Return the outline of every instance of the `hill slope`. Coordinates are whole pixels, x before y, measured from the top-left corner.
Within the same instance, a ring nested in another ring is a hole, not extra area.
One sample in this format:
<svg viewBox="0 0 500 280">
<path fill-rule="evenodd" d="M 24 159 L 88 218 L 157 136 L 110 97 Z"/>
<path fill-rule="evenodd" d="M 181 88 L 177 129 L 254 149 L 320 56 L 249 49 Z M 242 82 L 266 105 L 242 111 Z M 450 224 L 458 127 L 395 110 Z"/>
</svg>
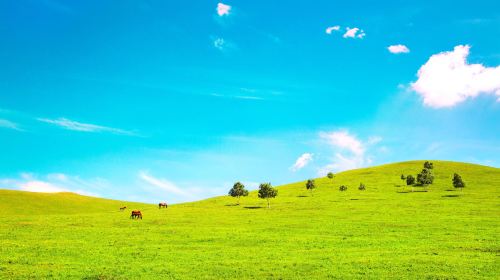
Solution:
<svg viewBox="0 0 500 280">
<path fill-rule="evenodd" d="M 59 214 L 77 214 L 106 212 L 115 211 L 125 205 L 132 207 L 143 207 L 148 205 L 141 203 L 134 203 L 84 196 L 72 193 L 42 193 L 7 190 L 0 190 L 0 206 L 4 215 L 36 215 Z"/>
<path fill-rule="evenodd" d="M 460 279 L 493 278 L 500 274 L 499 263 L 500 246 L 499 227 L 500 169 L 463 163 L 434 161 L 435 182 L 426 193 L 419 188 L 411 193 L 409 188 L 401 186 L 400 174 L 416 174 L 422 167 L 423 161 L 412 161 L 338 173 L 334 179 L 320 178 L 316 180 L 318 186 L 312 197 L 301 182 L 279 187 L 279 196 L 271 201 L 271 210 L 253 191 L 236 206 L 234 198 L 218 197 L 198 202 L 176 205 L 161 210 L 149 205 L 143 205 L 144 218 L 141 222 L 128 219 L 129 212 L 117 212 L 115 207 L 89 214 L 0 216 L 0 278 L 15 279 L 31 278 L 118 279 L 161 279 L 280 278 L 290 279 L 403 278 L 456 278 Z M 454 172 L 460 173 L 468 186 L 462 191 L 454 191 L 451 185 L 451 177 Z M 14 200 L 0 199 L 0 208 L 14 207 Z M 339 192 L 337 187 L 342 184 L 349 186 L 347 192 Z M 361 181 L 366 185 L 366 191 L 359 191 L 357 187 Z"/>
</svg>

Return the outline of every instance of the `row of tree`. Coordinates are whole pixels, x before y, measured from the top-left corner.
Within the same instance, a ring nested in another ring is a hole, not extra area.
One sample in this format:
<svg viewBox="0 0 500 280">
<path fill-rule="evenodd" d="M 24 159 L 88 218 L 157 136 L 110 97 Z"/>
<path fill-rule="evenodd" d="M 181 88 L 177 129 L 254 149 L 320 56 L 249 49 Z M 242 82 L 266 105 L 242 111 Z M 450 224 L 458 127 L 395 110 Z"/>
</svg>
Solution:
<svg viewBox="0 0 500 280">
<path fill-rule="evenodd" d="M 434 168 L 432 162 L 426 161 L 422 170 L 419 174 L 417 174 L 416 178 L 412 175 L 405 176 L 403 173 L 401 176 L 401 180 L 406 181 L 406 185 L 412 185 L 412 193 L 413 191 L 413 187 L 416 185 L 424 186 L 426 192 L 429 185 L 433 184 L 434 180 L 433 170 Z M 452 181 L 454 188 L 464 189 L 465 185 L 460 175 L 455 172 Z"/>
<path fill-rule="evenodd" d="M 278 193 L 276 189 L 272 187 L 271 183 L 262 183 L 259 187 L 258 196 L 259 198 L 267 200 L 268 208 L 270 208 L 270 199 L 276 197 Z M 230 190 L 229 195 L 238 199 L 238 206 L 240 203 L 240 197 L 244 196 L 248 196 L 248 190 L 246 190 L 244 185 L 240 182 L 236 182 Z"/>
</svg>

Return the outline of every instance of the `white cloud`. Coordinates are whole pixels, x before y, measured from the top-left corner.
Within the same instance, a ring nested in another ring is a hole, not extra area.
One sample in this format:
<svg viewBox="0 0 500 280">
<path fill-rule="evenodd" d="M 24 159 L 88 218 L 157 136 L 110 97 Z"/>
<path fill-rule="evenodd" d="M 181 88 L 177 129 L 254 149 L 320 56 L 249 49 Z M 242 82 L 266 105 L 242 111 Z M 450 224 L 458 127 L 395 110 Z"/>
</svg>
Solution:
<svg viewBox="0 0 500 280">
<path fill-rule="evenodd" d="M 217 14 L 220 16 L 226 16 L 230 14 L 231 6 L 222 3 L 218 3 L 217 6 Z"/>
<path fill-rule="evenodd" d="M 364 38 L 366 34 L 365 33 L 364 31 L 356 27 L 355 28 L 351 28 L 347 27 L 346 30 L 346 31 L 343 36 L 345 38 L 360 38 L 360 39 Z"/>
<path fill-rule="evenodd" d="M 48 175 L 40 177 L 30 173 L 21 173 L 19 178 L 9 178 L 0 180 L 0 187 L 10 189 L 15 189 L 24 191 L 50 193 L 67 192 L 71 192 L 83 195 L 92 196 L 96 197 L 101 196 L 91 191 L 100 188 L 106 185 L 105 181 L 99 178 L 90 180 L 83 180 L 76 176 L 71 176 L 61 173 L 48 174 Z"/>
<path fill-rule="evenodd" d="M 225 47 L 226 44 L 224 39 L 222 38 L 217 38 L 215 39 L 214 39 L 213 43 L 214 47 L 222 51 Z"/>
<path fill-rule="evenodd" d="M 498 101 L 500 101 L 500 66 L 494 67 L 486 67 L 481 64 L 469 64 L 466 60 L 469 54 L 470 45 L 460 45 L 455 47 L 453 51 L 442 52 L 431 56 L 427 62 L 420 68 L 417 74 L 418 78 L 416 82 L 410 84 L 411 88 L 420 95 L 422 96 L 424 105 L 436 108 L 451 107 L 464 101 L 469 98 L 473 98 L 481 94 L 494 94 L 498 96 Z"/>
<path fill-rule="evenodd" d="M 410 51 L 408 47 L 404 45 L 400 44 L 396 45 L 392 45 L 388 47 L 389 52 L 393 53 L 394 54 L 405 53 L 409 53 Z"/>
<path fill-rule="evenodd" d="M 325 34 L 332 34 L 333 31 L 338 31 L 340 30 L 340 26 L 336 25 L 337 26 L 331 26 L 326 28 L 325 32 L 327 33 Z"/>
<path fill-rule="evenodd" d="M 19 127 L 19 125 L 11 121 L 4 119 L 0 119 L 0 127 L 5 128 L 21 131 L 23 130 Z"/>
<path fill-rule="evenodd" d="M 47 123 L 61 127 L 68 130 L 78 131 L 85 132 L 106 132 L 115 134 L 126 135 L 135 135 L 133 132 L 120 129 L 92 124 L 78 122 L 64 118 L 55 119 L 37 118 L 38 121 Z"/>
<path fill-rule="evenodd" d="M 326 140 L 333 146 L 337 147 L 341 149 L 347 150 L 357 155 L 362 155 L 365 150 L 362 142 L 348 132 L 349 131 L 342 130 L 337 131 L 329 132 L 320 132 L 320 137 Z"/>
<path fill-rule="evenodd" d="M 304 153 L 298 158 L 292 167 L 289 168 L 294 172 L 299 170 L 306 166 L 307 164 L 313 160 L 313 154 L 309 153 Z"/>
<path fill-rule="evenodd" d="M 372 163 L 372 159 L 367 154 L 367 150 L 372 146 L 380 142 L 383 138 L 376 136 L 372 136 L 365 142 L 361 141 L 354 135 L 345 130 L 336 130 L 338 131 L 326 132 L 320 132 L 320 138 L 326 141 L 335 152 L 334 156 L 331 160 L 331 162 L 318 170 L 318 175 L 323 176 L 332 171 L 342 171 L 362 167 Z"/>
<path fill-rule="evenodd" d="M 139 178 L 143 180 L 145 182 L 164 191 L 177 195 L 186 196 L 191 196 L 191 194 L 183 190 L 173 183 L 167 180 L 159 178 L 157 178 L 151 175 L 144 171 L 140 171 L 139 174 Z"/>
</svg>

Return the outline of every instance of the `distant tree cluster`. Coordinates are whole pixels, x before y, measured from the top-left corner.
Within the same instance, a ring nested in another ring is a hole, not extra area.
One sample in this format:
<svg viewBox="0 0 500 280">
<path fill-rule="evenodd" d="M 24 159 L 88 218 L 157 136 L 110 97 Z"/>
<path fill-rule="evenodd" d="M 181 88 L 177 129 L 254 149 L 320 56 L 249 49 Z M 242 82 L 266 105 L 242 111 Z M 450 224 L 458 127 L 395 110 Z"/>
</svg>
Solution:
<svg viewBox="0 0 500 280">
<path fill-rule="evenodd" d="M 427 192 L 427 186 L 433 183 L 434 179 L 434 176 L 432 172 L 433 167 L 433 163 L 428 161 L 427 160 L 424 164 L 424 168 L 422 170 L 419 174 L 417 174 L 416 178 L 412 175 L 407 175 L 401 174 L 400 179 L 404 181 L 406 181 L 406 185 L 410 186 L 411 184 L 412 188 L 412 192 L 413 191 L 413 187 L 417 184 L 425 187 L 425 188 Z"/>
</svg>

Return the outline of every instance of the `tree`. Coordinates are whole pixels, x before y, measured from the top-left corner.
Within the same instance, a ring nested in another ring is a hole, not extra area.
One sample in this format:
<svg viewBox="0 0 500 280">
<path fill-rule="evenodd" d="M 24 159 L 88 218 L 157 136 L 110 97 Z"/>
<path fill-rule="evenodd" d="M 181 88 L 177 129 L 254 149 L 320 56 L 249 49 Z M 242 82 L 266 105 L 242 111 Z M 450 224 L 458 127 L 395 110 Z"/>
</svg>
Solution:
<svg viewBox="0 0 500 280">
<path fill-rule="evenodd" d="M 465 186 L 465 184 L 462 179 L 460 175 L 456 173 L 455 172 L 452 180 L 454 188 L 459 188 L 461 191 Z"/>
<path fill-rule="evenodd" d="M 327 176 L 329 179 L 333 179 L 334 178 L 334 174 L 331 172 L 330 171 L 327 175 Z"/>
<path fill-rule="evenodd" d="M 271 186 L 271 183 L 263 183 L 259 185 L 258 197 L 262 199 L 266 199 L 267 200 L 268 208 L 270 208 L 270 198 L 274 198 L 277 196 L 278 192 L 278 191 Z"/>
<path fill-rule="evenodd" d="M 430 169 L 425 168 L 418 174 L 417 175 L 417 183 L 426 187 L 428 185 L 433 183 L 434 177 Z"/>
<path fill-rule="evenodd" d="M 230 190 L 228 194 L 233 197 L 237 197 L 238 201 L 238 206 L 240 203 L 240 197 L 243 196 L 248 196 L 248 190 L 246 190 L 244 185 L 242 183 L 238 182 L 236 182 Z"/>
<path fill-rule="evenodd" d="M 313 195 L 313 189 L 317 187 L 316 186 L 315 183 L 313 179 L 309 179 L 306 184 L 306 189 L 307 189 L 311 191 L 311 195 Z"/>
<path fill-rule="evenodd" d="M 403 174 L 402 173 L 400 178 L 404 183 L 406 179 L 406 176 Z M 404 190 L 404 186 L 403 184 L 403 188 Z"/>
<path fill-rule="evenodd" d="M 347 186 L 343 185 L 342 184 L 339 188 L 339 191 L 346 191 L 347 190 Z"/>
<path fill-rule="evenodd" d="M 362 183 L 361 182 L 358 188 L 358 189 L 362 191 L 366 190 L 366 186 Z"/>
<path fill-rule="evenodd" d="M 407 185 L 411 185 L 412 187 L 412 193 L 413 191 L 413 187 L 415 183 L 415 177 L 411 175 L 407 175 L 409 176 L 406 176 L 406 183 Z"/>
<path fill-rule="evenodd" d="M 432 162 L 426 161 L 424 164 L 424 168 L 427 169 L 433 169 L 433 164 Z"/>
</svg>

